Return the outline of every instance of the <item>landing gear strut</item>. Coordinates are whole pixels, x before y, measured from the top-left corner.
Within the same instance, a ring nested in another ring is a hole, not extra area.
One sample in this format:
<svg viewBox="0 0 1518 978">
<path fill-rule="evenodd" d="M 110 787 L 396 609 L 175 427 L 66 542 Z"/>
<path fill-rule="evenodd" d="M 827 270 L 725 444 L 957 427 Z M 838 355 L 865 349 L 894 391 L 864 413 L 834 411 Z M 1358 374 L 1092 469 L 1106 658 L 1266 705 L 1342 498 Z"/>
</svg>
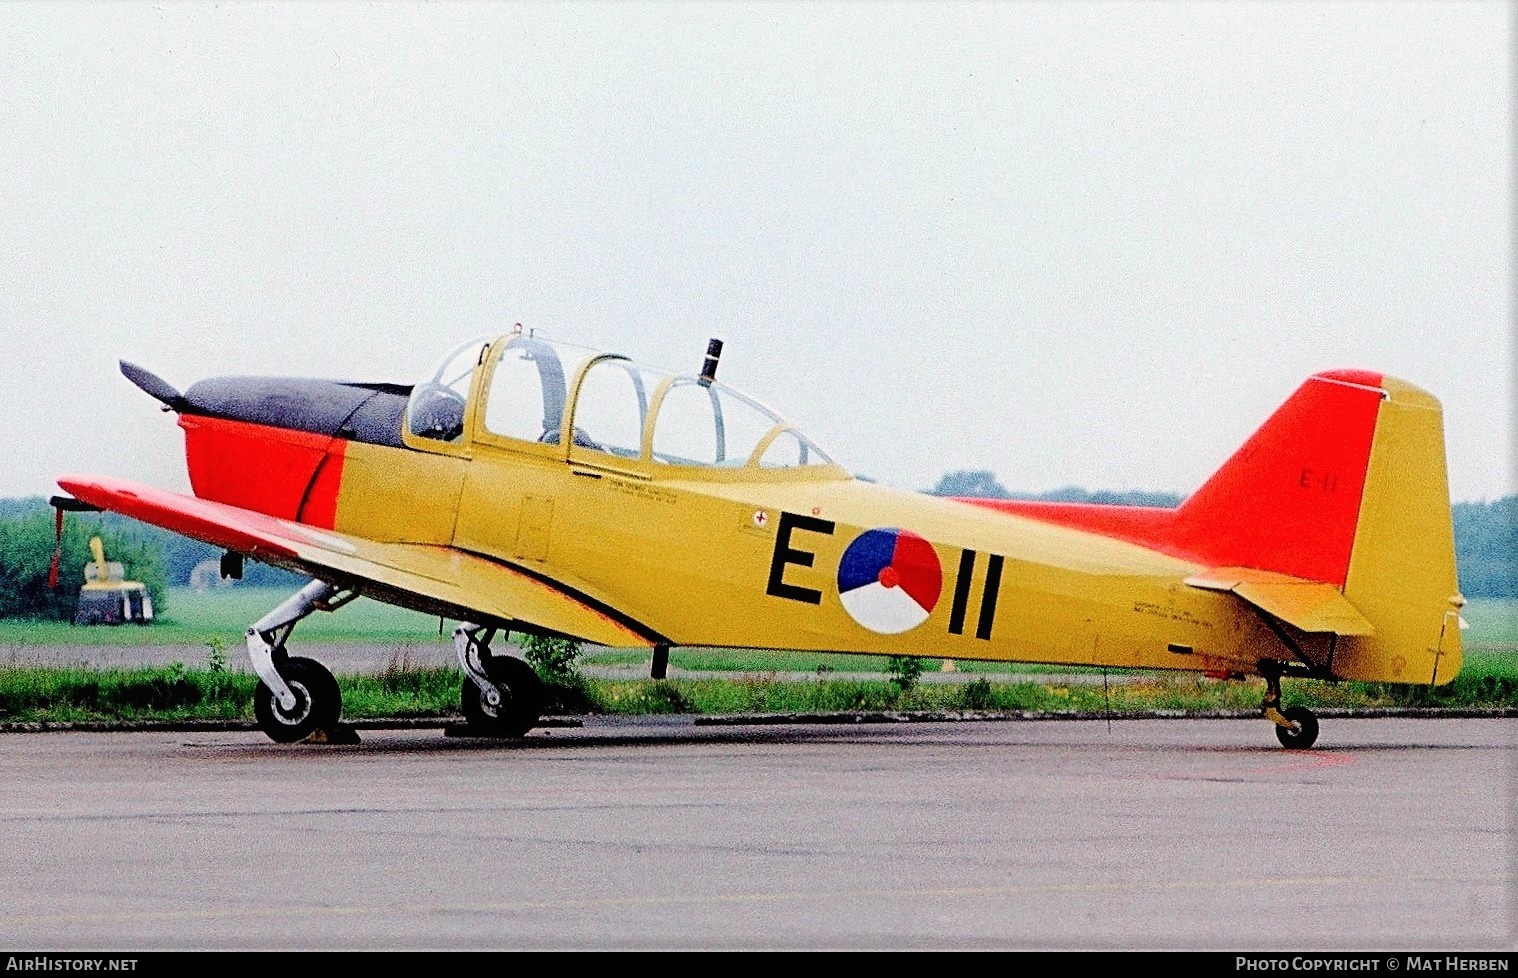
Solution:
<svg viewBox="0 0 1518 978">
<path fill-rule="evenodd" d="M 261 681 L 254 695 L 254 714 L 261 730 L 276 743 L 293 743 L 311 738 L 315 733 L 330 734 L 336 730 L 341 712 L 341 692 L 331 672 L 314 659 L 289 656 L 285 646 L 295 624 L 315 610 L 334 610 L 356 597 L 356 592 L 338 593 L 337 587 L 314 580 L 254 624 L 245 632 L 252 666 Z"/>
<path fill-rule="evenodd" d="M 454 631 L 454 641 L 460 664 L 466 675 L 461 689 L 461 708 L 471 732 L 490 736 L 521 737 L 536 725 L 544 705 L 544 687 L 532 666 L 524 660 L 510 655 L 491 654 L 489 647 L 496 630 L 462 622 Z"/>
<path fill-rule="evenodd" d="M 1319 731 L 1318 718 L 1309 708 L 1298 706 L 1288 707 L 1284 711 L 1280 709 L 1281 693 L 1280 683 L 1283 667 L 1272 659 L 1260 662 L 1260 670 L 1267 683 L 1267 689 L 1261 705 L 1261 714 L 1274 723 L 1277 737 L 1282 746 L 1293 749 L 1308 749 L 1315 743 Z"/>
</svg>

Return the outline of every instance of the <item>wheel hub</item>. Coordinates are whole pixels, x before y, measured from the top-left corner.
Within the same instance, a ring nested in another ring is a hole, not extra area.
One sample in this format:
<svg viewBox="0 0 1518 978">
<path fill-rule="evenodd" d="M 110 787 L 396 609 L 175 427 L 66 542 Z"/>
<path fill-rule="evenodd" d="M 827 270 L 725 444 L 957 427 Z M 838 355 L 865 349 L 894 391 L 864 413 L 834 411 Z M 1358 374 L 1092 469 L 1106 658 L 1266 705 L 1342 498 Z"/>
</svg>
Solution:
<svg viewBox="0 0 1518 978">
<path fill-rule="evenodd" d="M 273 702 L 273 714 L 280 722 L 290 726 L 297 726 L 311 714 L 312 700 L 309 692 L 303 684 L 297 681 L 286 681 L 296 700 L 294 707 L 288 710 L 284 709 L 280 704 L 276 696 Z"/>
</svg>

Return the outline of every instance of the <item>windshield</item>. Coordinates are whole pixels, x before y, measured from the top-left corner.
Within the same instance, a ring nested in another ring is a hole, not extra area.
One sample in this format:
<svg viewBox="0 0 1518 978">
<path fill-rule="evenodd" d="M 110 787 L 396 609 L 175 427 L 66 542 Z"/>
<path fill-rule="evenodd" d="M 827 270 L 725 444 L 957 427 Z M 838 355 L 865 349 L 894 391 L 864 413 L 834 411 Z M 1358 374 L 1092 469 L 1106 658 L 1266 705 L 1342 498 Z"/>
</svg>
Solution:
<svg viewBox="0 0 1518 978">
<path fill-rule="evenodd" d="M 474 338 L 452 349 L 428 379 L 414 386 L 407 407 L 408 427 L 413 436 L 454 443 L 462 438 L 468 400 L 473 374 L 490 342 L 488 338 Z"/>
</svg>

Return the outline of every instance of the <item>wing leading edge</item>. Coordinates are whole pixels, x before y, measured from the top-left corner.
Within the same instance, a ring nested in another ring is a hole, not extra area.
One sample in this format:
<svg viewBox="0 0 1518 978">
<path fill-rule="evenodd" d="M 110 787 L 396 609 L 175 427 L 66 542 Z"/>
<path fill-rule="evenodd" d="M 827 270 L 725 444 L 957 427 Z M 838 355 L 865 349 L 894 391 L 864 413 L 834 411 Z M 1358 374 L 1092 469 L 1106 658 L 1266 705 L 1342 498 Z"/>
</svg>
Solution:
<svg viewBox="0 0 1518 978">
<path fill-rule="evenodd" d="M 83 502 L 155 525 L 252 558 L 333 582 L 388 602 L 463 620 L 517 622 L 596 644 L 618 647 L 651 647 L 659 638 L 648 629 L 550 580 L 480 556 L 444 546 L 377 542 L 311 527 L 224 504 L 108 477 L 71 475 L 58 479 L 61 487 Z"/>
</svg>

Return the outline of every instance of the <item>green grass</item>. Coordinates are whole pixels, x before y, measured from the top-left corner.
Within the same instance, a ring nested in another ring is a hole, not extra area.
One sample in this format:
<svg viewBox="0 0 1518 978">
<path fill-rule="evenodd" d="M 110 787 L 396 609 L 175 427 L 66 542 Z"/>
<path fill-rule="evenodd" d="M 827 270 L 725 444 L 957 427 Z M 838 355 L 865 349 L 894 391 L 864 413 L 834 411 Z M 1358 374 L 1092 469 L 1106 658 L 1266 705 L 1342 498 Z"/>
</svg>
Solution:
<svg viewBox="0 0 1518 978">
<path fill-rule="evenodd" d="M 192 670 L 180 667 L 94 670 L 84 669 L 0 668 L 0 720 L 7 722 L 72 722 L 102 720 L 133 720 L 240 719 L 251 716 L 253 693 L 258 680 L 249 674 Z"/>
<path fill-rule="evenodd" d="M 1056 666 L 955 661 L 955 670 L 979 678 L 966 683 L 921 683 L 907 690 L 889 681 L 887 657 L 739 650 L 678 648 L 671 651 L 671 666 L 693 672 L 742 672 L 749 678 L 711 677 L 661 681 L 589 679 L 555 687 L 552 712 L 623 714 L 676 713 L 712 715 L 855 711 L 1036 711 L 1040 712 L 1251 711 L 1259 707 L 1263 681 L 1218 682 L 1190 674 L 1114 674 L 1111 684 L 1064 682 L 1060 674 L 1101 672 Z M 249 720 L 256 679 L 237 661 L 235 671 L 181 665 L 127 669 L 0 667 L 0 722 L 127 720 Z M 1435 689 L 1384 684 L 1285 682 L 1284 701 L 1328 710 L 1424 705 L 1473 708 L 1518 706 L 1518 599 L 1473 599 L 1465 610 L 1465 665 L 1456 681 Z M 0 645 L 176 645 L 208 647 L 219 638 L 234 660 L 241 655 L 243 629 L 286 597 L 288 592 L 235 588 L 201 593 L 174 590 L 166 613 L 153 626 L 77 627 L 57 622 L 0 622 Z M 402 654 L 376 674 L 339 676 L 347 719 L 456 716 L 462 676 L 456 668 L 416 668 Z M 331 615 L 315 614 L 300 624 L 295 641 L 303 645 L 342 642 L 406 645 L 438 641 L 438 620 L 362 599 Z M 647 666 L 648 651 L 589 648 L 580 664 Z M 807 673 L 805 681 L 781 681 L 784 673 Z M 859 673 L 869 678 L 838 679 L 840 673 Z M 927 670 L 938 670 L 941 660 L 929 659 Z"/>
<path fill-rule="evenodd" d="M 1134 714 L 1161 711 L 1188 713 L 1255 712 L 1263 695 L 1264 681 L 1222 682 L 1185 673 L 1126 676 L 1109 684 L 1042 681 L 1037 677 L 995 682 L 981 678 L 968 683 L 921 684 L 906 689 L 888 680 L 832 680 L 780 681 L 773 679 L 596 680 L 582 677 L 550 688 L 550 713 L 643 715 L 654 714 L 730 715 L 859 712 L 1012 712 Z M 110 721 L 251 720 L 256 677 L 246 673 L 174 666 L 95 670 L 72 668 L 0 667 L 0 723 Z M 1287 680 L 1283 701 L 1323 709 L 1357 709 L 1420 706 L 1472 708 L 1518 708 L 1518 673 L 1472 672 L 1439 689 L 1356 683 L 1330 684 Z M 399 717 L 457 719 L 462 674 L 455 668 L 413 668 L 401 660 L 377 674 L 339 676 L 345 720 Z"/>
</svg>

